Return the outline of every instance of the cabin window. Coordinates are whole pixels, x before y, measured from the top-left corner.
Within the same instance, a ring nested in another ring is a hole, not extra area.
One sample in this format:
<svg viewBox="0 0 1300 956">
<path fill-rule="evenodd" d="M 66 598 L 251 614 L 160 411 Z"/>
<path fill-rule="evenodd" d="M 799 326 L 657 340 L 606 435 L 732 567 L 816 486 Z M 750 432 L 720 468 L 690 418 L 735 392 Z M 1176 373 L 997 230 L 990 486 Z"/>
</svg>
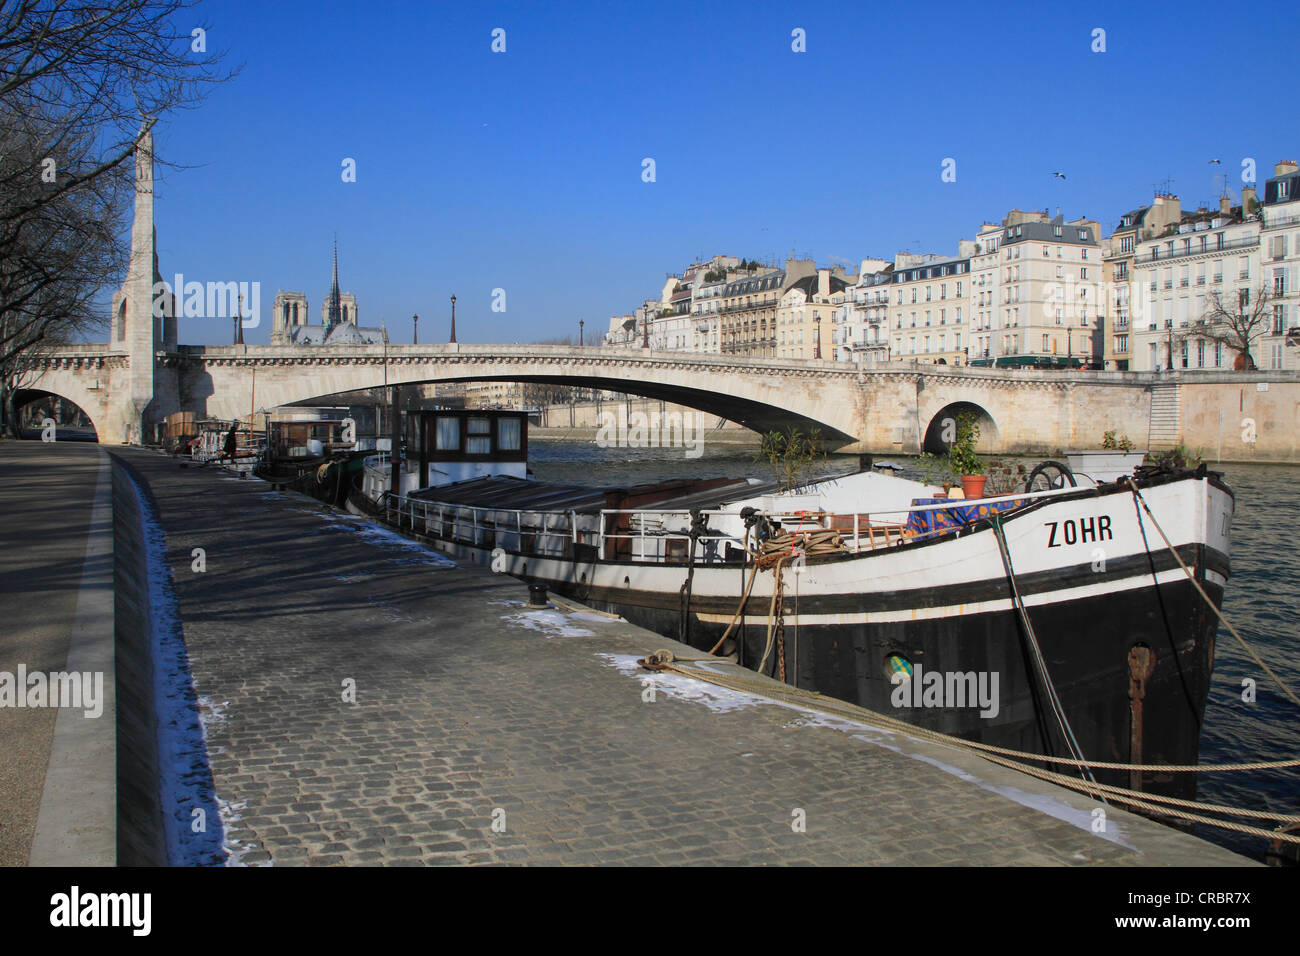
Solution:
<svg viewBox="0 0 1300 956">
<path fill-rule="evenodd" d="M 467 423 L 466 453 L 470 455 L 487 455 L 491 453 L 491 424 L 489 418 L 470 418 Z"/>
<path fill-rule="evenodd" d="M 438 416 L 437 421 L 436 444 L 437 451 L 459 450 L 460 446 L 460 422 L 456 417 L 448 416 Z"/>
<path fill-rule="evenodd" d="M 497 421 L 498 435 L 498 440 L 497 444 L 498 450 L 519 451 L 521 439 L 521 420 L 517 418 L 502 418 Z"/>
</svg>

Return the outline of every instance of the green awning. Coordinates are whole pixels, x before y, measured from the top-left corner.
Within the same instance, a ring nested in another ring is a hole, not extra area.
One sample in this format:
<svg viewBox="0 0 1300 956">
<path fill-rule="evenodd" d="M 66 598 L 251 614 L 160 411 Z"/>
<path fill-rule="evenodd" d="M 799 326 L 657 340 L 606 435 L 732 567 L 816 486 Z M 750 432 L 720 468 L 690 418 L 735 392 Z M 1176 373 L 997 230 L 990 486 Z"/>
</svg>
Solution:
<svg viewBox="0 0 1300 956">
<path fill-rule="evenodd" d="M 996 367 L 1025 367 L 1048 368 L 1079 368 L 1083 363 L 1083 359 L 1079 357 L 1052 355 L 1020 355 L 998 357 L 995 362 Z"/>
</svg>

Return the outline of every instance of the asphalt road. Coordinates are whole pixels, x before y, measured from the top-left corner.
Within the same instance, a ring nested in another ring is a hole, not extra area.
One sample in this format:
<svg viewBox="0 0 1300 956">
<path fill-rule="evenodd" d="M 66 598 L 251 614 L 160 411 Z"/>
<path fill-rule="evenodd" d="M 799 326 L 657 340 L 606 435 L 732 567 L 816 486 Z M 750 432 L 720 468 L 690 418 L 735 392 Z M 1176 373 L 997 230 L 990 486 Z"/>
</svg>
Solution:
<svg viewBox="0 0 1300 956">
<path fill-rule="evenodd" d="M 0 671 L 15 675 L 21 663 L 29 673 L 64 670 L 75 619 L 95 487 L 99 472 L 100 449 L 92 444 L 2 440 L 0 444 Z M 30 708 L 0 707 L 0 866 L 27 866 L 41 801 L 58 710 L 52 707 Z"/>
</svg>

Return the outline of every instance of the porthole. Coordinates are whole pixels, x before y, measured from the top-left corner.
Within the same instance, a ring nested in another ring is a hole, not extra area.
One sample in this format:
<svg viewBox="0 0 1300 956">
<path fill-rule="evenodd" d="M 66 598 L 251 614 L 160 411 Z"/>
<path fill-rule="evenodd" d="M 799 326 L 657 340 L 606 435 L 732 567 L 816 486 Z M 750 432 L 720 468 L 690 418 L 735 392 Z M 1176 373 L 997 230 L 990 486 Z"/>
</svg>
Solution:
<svg viewBox="0 0 1300 956">
<path fill-rule="evenodd" d="M 896 680 L 895 675 L 900 674 L 907 675 L 898 682 L 910 681 L 913 675 L 913 664 L 905 657 L 898 654 L 891 654 L 884 659 L 884 674 L 886 679 L 892 683 Z"/>
</svg>

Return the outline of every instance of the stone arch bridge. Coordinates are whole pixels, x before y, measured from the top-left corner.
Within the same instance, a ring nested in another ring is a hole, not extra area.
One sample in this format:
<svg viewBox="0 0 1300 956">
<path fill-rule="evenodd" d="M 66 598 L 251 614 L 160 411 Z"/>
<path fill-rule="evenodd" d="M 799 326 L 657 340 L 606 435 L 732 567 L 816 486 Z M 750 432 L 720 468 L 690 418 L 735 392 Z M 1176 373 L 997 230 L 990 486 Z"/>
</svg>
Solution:
<svg viewBox="0 0 1300 956">
<path fill-rule="evenodd" d="M 43 356 L 18 403 L 47 392 L 74 402 L 90 417 L 102 442 L 138 442 L 151 424 L 176 411 L 191 411 L 202 417 L 232 419 L 258 409 L 305 403 L 322 396 L 389 385 L 500 380 L 561 384 L 615 390 L 672 402 L 726 418 L 758 431 L 787 427 L 816 428 L 839 450 L 912 453 L 937 445 L 943 419 L 967 407 L 980 417 L 983 451 L 1009 453 L 1096 446 L 1103 430 L 1114 429 L 1144 444 L 1152 422 L 1153 390 L 1171 378 L 1140 373 L 1009 371 L 895 363 L 872 369 L 828 361 L 735 358 L 721 355 L 596 347 L 443 344 L 387 347 L 183 346 L 152 352 L 153 396 L 145 403 L 131 399 L 131 374 L 132 352 L 114 345 L 69 345 Z"/>
</svg>

